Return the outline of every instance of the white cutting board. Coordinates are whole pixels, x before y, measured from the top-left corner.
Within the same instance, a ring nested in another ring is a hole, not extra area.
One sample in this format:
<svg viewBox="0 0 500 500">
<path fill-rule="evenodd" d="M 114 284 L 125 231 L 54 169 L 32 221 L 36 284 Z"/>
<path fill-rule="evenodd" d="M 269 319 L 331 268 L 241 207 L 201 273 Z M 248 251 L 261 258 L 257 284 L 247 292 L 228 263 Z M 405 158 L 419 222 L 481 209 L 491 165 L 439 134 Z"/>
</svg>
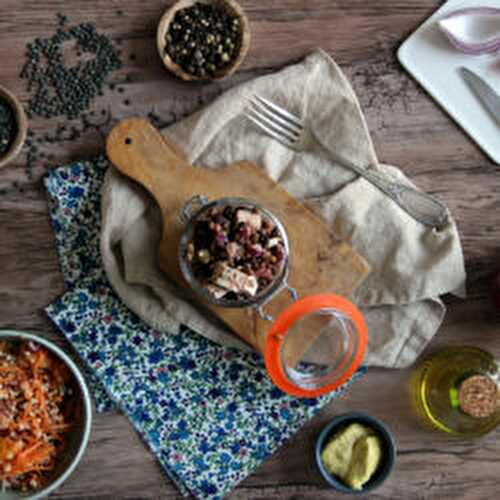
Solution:
<svg viewBox="0 0 500 500">
<path fill-rule="evenodd" d="M 488 6 L 500 8 L 500 0 L 449 0 L 443 6 L 403 43 L 398 52 L 398 58 L 404 67 L 471 137 L 495 163 L 500 164 L 500 127 L 484 108 L 462 78 L 458 70 L 459 67 L 464 66 L 476 72 L 481 76 L 500 93 L 500 53 L 493 55 L 470 56 L 457 51 L 438 28 L 437 21 L 445 14 L 464 7 Z"/>
</svg>

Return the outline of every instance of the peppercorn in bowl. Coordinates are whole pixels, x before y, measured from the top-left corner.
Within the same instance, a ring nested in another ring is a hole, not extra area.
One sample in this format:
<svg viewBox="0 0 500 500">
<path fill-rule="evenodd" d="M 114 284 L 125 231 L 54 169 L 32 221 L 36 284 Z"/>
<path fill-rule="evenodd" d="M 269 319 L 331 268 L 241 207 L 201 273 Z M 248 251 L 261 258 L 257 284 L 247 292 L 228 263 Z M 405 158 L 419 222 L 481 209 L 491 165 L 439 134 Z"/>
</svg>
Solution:
<svg viewBox="0 0 500 500">
<path fill-rule="evenodd" d="M 0 498 L 43 498 L 63 483 L 76 467 L 84 452 L 89 438 L 92 417 L 90 396 L 81 372 L 68 356 L 53 343 L 31 334 L 12 331 L 0 331 L 0 485 L 1 489 Z"/>
<path fill-rule="evenodd" d="M 250 42 L 250 33 L 248 20 L 239 4 L 233 0 L 179 0 L 164 14 L 158 26 L 157 39 L 157 45 L 159 53 L 166 67 L 177 76 L 186 81 L 198 81 L 219 79 L 230 75 L 240 66 L 248 50 Z"/>
<path fill-rule="evenodd" d="M 0 168 L 11 162 L 20 152 L 25 141 L 27 132 L 27 119 L 22 106 L 18 99 L 8 90 L 0 85 Z"/>
</svg>

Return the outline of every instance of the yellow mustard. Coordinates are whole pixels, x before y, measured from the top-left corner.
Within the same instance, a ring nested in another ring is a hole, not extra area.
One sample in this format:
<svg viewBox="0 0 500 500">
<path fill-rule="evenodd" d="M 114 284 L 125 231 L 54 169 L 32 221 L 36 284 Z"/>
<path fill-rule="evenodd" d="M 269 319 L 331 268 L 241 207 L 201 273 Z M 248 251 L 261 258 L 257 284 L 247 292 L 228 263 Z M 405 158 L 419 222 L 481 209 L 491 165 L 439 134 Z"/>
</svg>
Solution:
<svg viewBox="0 0 500 500">
<path fill-rule="evenodd" d="M 381 460 L 382 452 L 382 448 L 380 440 L 369 427 L 364 426 L 358 423 L 353 423 L 342 430 L 331 439 L 322 451 L 321 458 L 328 472 L 338 477 L 353 489 L 358 490 L 362 489 L 363 485 L 369 480 L 377 468 Z"/>
</svg>

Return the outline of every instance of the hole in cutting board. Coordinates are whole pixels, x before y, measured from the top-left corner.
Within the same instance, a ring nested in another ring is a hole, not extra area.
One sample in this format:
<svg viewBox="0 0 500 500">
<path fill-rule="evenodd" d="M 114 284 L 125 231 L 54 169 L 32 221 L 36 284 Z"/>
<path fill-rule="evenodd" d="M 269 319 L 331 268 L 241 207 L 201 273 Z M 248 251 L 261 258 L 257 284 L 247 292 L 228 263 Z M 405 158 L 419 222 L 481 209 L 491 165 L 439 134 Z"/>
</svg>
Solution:
<svg viewBox="0 0 500 500">
<path fill-rule="evenodd" d="M 132 143 L 132 139 L 129 137 L 125 138 L 125 141 L 124 141 L 126 145 L 130 145 Z"/>
</svg>

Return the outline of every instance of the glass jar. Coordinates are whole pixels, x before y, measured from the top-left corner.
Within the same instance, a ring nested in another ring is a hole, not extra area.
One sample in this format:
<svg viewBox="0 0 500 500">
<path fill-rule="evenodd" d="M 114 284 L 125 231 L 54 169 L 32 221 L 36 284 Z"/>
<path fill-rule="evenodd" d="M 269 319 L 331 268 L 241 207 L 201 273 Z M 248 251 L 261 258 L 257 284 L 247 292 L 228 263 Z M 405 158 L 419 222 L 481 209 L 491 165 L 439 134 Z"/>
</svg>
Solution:
<svg viewBox="0 0 500 500">
<path fill-rule="evenodd" d="M 272 323 L 266 334 L 264 346 L 261 350 L 269 374 L 274 383 L 285 392 L 300 397 L 314 397 L 333 391 L 350 378 L 362 362 L 367 342 L 367 329 L 362 315 L 356 306 L 343 297 L 330 294 L 313 295 L 299 299 L 296 290 L 287 283 L 291 265 L 290 246 L 286 230 L 275 215 L 255 202 L 240 198 L 223 198 L 209 202 L 204 196 L 197 196 L 188 201 L 181 211 L 181 219 L 186 225 L 180 240 L 178 255 L 181 272 L 186 282 L 199 298 L 215 307 L 255 309 L 261 318 Z M 262 264 L 266 277 L 264 281 L 241 259 L 230 265 L 229 249 L 224 245 L 236 244 L 237 251 L 245 247 L 245 253 L 257 245 L 263 257 L 252 258 L 252 264 L 269 259 L 275 260 L 266 249 L 266 241 L 280 246 L 274 254 L 279 256 L 278 264 Z M 282 311 L 276 319 L 265 312 L 264 307 L 283 291 L 287 291 L 293 303 Z M 253 235 L 255 242 L 260 236 L 260 243 L 241 243 L 240 233 L 235 237 L 235 228 L 239 231 L 247 231 L 247 225 L 254 222 Z M 221 266 L 227 275 L 214 281 L 215 269 Z M 234 283 L 246 285 L 250 281 L 248 289 L 238 289 Z M 267 238 L 260 230 L 263 225 L 271 236 Z M 228 289 L 219 286 L 222 281 L 226 287 L 236 287 Z M 233 274 L 235 281 L 228 280 Z M 240 218 L 249 222 L 238 222 Z M 237 333 L 246 341 L 241 332 Z"/>
<path fill-rule="evenodd" d="M 423 422 L 436 429 L 460 437 L 475 437 L 483 435 L 495 429 L 500 422 L 500 395 L 498 387 L 500 373 L 498 361 L 489 353 L 479 348 L 468 346 L 450 346 L 433 354 L 417 367 L 412 376 L 412 393 L 417 412 Z"/>
</svg>

